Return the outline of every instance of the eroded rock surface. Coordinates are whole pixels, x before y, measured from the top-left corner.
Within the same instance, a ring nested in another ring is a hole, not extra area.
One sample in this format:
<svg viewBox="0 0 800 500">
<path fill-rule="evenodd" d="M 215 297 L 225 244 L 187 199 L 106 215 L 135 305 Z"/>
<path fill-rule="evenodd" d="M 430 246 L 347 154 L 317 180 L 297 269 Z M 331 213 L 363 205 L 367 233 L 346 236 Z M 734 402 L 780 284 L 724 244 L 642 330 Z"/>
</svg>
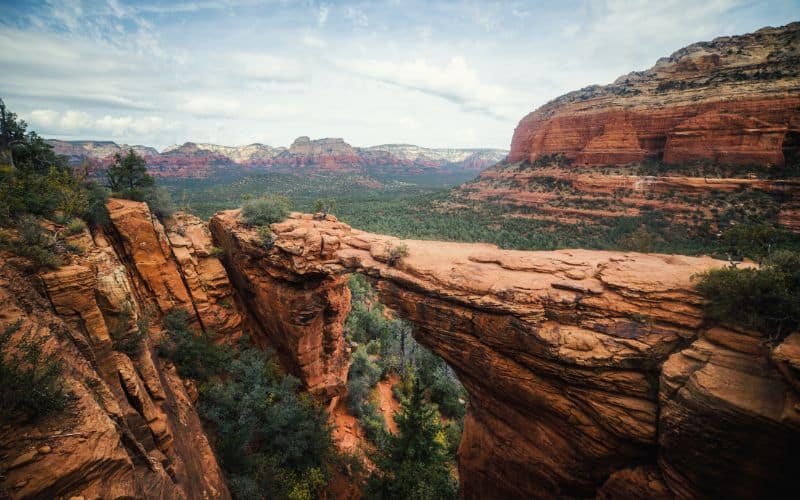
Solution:
<svg viewBox="0 0 800 500">
<path fill-rule="evenodd" d="M 460 187 L 455 201 L 499 204 L 509 209 L 505 216 L 563 224 L 612 226 L 621 218 L 639 217 L 687 228 L 691 235 L 713 235 L 731 222 L 767 221 L 800 232 L 800 184 L 797 167 L 800 156 L 800 22 L 777 28 L 765 28 L 748 35 L 725 37 L 690 45 L 659 61 L 649 70 L 623 75 L 610 85 L 592 86 L 563 95 L 526 115 L 516 127 L 508 160 L 486 170 L 477 179 Z"/>
<path fill-rule="evenodd" d="M 542 252 L 502 251 L 491 245 L 405 240 L 357 231 L 331 217 L 316 219 L 309 215 L 293 214 L 287 221 L 271 225 L 276 240 L 265 248 L 253 230 L 241 224 L 238 211 L 225 211 L 212 218 L 211 229 L 217 242 L 226 250 L 234 283 L 257 299 L 250 304 L 266 321 L 264 336 L 271 342 L 281 342 L 307 385 L 320 387 L 318 373 L 304 363 L 306 352 L 335 353 L 322 361 L 333 367 L 345 352 L 323 348 L 341 341 L 341 323 L 350 304 L 343 286 L 342 276 L 358 271 L 372 278 L 384 303 L 417 326 L 415 337 L 452 365 L 471 396 L 459 456 L 460 477 L 465 498 L 621 497 L 644 493 L 653 497 L 710 496 L 723 489 L 733 497 L 748 497 L 755 484 L 769 482 L 773 492 L 785 491 L 795 483 L 793 474 L 779 464 L 789 464 L 800 431 L 798 397 L 786 375 L 768 360 L 775 355 L 796 368 L 794 344 L 773 354 L 757 338 L 722 328 L 708 329 L 703 323 L 700 298 L 693 290 L 691 275 L 726 264 L 709 258 L 577 250 Z M 409 254 L 390 266 L 391 249 L 405 243 Z M 324 388 L 344 384 L 345 370 L 330 373 Z M 748 457 L 770 457 L 763 465 L 753 466 Z M 718 456 L 718 446 L 728 447 L 730 452 Z"/>
<path fill-rule="evenodd" d="M 711 42 L 700 42 L 681 49 L 670 56 L 661 59 L 650 69 L 621 76 L 611 85 L 593 86 L 564 95 L 526 116 L 515 129 L 509 161 L 534 160 L 544 155 L 561 153 L 580 164 L 594 165 L 623 164 L 654 157 L 662 158 L 667 163 L 681 163 L 693 160 L 706 159 L 728 164 L 783 165 L 787 155 L 795 155 L 800 124 L 799 62 L 800 22 L 778 28 L 765 28 L 751 34 L 718 38 Z"/>
<path fill-rule="evenodd" d="M 229 498 L 227 486 L 194 407 L 172 365 L 154 355 L 157 342 L 161 337 L 160 312 L 147 306 L 160 303 L 149 286 L 157 284 L 168 290 L 169 279 L 147 282 L 138 275 L 141 270 L 152 272 L 156 267 L 129 268 L 102 231 L 98 230 L 92 235 L 88 231 L 69 237 L 70 243 L 83 249 L 82 254 L 69 256 L 71 261 L 57 270 L 33 276 L 22 274 L 0 255 L 0 330 L 21 321 L 13 346 L 26 335 L 43 339 L 46 351 L 52 353 L 61 364 L 65 390 L 68 395 L 67 408 L 30 423 L 15 422 L 0 428 L 0 497 L 21 498 Z M 143 252 L 135 233 L 127 233 L 127 229 L 146 230 L 143 220 L 124 220 L 118 217 L 117 236 Z M 147 316 L 149 326 L 137 348 L 121 351 L 115 341 L 122 335 L 142 329 Z M 169 301 L 181 294 L 170 289 Z"/>
</svg>

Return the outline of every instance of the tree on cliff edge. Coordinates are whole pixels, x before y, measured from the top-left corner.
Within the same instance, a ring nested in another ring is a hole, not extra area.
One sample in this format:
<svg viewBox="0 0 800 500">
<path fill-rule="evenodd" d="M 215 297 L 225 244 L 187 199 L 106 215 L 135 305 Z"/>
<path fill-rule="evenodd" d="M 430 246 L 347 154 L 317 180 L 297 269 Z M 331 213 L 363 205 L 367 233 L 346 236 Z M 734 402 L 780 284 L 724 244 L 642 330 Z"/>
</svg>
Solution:
<svg viewBox="0 0 800 500">
<path fill-rule="evenodd" d="M 435 407 L 425 401 L 424 396 L 425 387 L 417 382 L 413 385 L 411 397 L 403 402 L 401 410 L 395 417 L 399 433 L 390 437 L 387 447 L 380 452 L 375 461 L 378 468 L 367 486 L 367 496 L 372 498 L 389 499 L 440 499 L 457 498 L 457 485 L 450 470 L 451 465 L 447 453 L 447 441 Z"/>
<path fill-rule="evenodd" d="M 146 164 L 144 159 L 131 149 L 123 158 L 118 152 L 115 156 L 115 163 L 109 167 L 107 173 L 108 187 L 113 191 L 115 195 L 140 201 L 144 199 L 147 190 L 151 189 L 155 183 L 153 177 L 147 173 Z"/>
</svg>

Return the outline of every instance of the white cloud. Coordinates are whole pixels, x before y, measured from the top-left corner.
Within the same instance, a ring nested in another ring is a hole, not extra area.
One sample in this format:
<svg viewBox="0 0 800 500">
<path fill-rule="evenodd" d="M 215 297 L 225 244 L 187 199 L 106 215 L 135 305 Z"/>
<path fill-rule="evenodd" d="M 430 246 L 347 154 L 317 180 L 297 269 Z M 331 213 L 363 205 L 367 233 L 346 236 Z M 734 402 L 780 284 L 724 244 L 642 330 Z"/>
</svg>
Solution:
<svg viewBox="0 0 800 500">
<path fill-rule="evenodd" d="M 657 59 L 689 43 L 785 23 L 797 17 L 797 0 L 708 0 L 662 0 L 657 3 L 629 0 L 567 0 L 546 5 L 528 0 L 478 1 L 380 0 L 360 2 L 261 0 L 184 0 L 179 3 L 125 0 L 55 0 L 48 2 L 5 2 L 0 30 L 0 97 L 44 135 L 75 138 L 99 138 L 158 146 L 190 140 L 234 144 L 256 141 L 287 146 L 297 135 L 340 136 L 357 146 L 401 141 L 431 146 L 508 146 L 516 122 L 535 107 L 563 93 L 595 83 L 608 83 L 623 73 L 651 66 Z"/>
<path fill-rule="evenodd" d="M 302 65 L 300 61 L 265 53 L 251 52 L 240 52 L 226 55 L 220 54 L 220 57 L 229 60 L 231 73 L 254 79 L 268 81 L 300 81 L 308 78 L 307 70 Z"/>
<path fill-rule="evenodd" d="M 197 116 L 214 117 L 233 117 L 237 116 L 241 107 L 239 100 L 232 98 L 209 95 L 197 95 L 187 98 L 184 102 L 179 105 L 179 109 L 193 114 Z"/>
<path fill-rule="evenodd" d="M 305 33 L 302 39 L 302 43 L 306 46 L 314 48 L 324 48 L 328 45 L 325 41 L 309 33 Z"/>
<path fill-rule="evenodd" d="M 368 26 L 369 22 L 368 16 L 360 9 L 356 7 L 351 6 L 347 6 L 345 10 L 345 17 L 353 22 L 353 24 L 360 27 L 364 27 Z"/>
<path fill-rule="evenodd" d="M 119 116 L 105 115 L 101 117 L 95 117 L 83 111 L 75 110 L 69 110 L 62 112 L 50 109 L 37 109 L 30 112 L 27 117 L 31 126 L 45 136 L 82 136 L 87 138 L 100 137 L 116 137 L 154 135 L 173 128 L 175 124 L 167 121 L 159 116 L 137 116 L 127 115 Z"/>
<path fill-rule="evenodd" d="M 456 103 L 466 110 L 482 111 L 493 115 L 492 106 L 500 102 L 509 93 L 502 86 L 483 82 L 473 68 L 469 66 L 462 56 L 454 56 L 445 64 L 434 64 L 425 59 L 401 62 L 369 60 L 343 61 L 340 65 L 358 74 L 384 82 L 424 93 Z"/>
<path fill-rule="evenodd" d="M 59 21 L 71 31 L 79 29 L 79 20 L 83 13 L 83 11 L 80 0 L 64 0 L 60 1 L 48 0 L 47 4 L 51 11 L 53 17 Z"/>
</svg>

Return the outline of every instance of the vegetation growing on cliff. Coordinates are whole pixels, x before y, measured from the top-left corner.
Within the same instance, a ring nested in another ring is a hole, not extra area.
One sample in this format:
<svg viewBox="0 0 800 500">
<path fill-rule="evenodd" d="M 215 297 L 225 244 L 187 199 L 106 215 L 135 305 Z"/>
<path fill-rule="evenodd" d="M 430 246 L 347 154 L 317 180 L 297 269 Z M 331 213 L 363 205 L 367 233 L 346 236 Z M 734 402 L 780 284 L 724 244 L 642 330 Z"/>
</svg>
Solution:
<svg viewBox="0 0 800 500">
<path fill-rule="evenodd" d="M 782 250 L 775 252 L 768 256 L 761 268 L 729 268 L 713 270 L 698 276 L 697 290 L 709 300 L 705 307 L 705 315 L 711 320 L 734 325 L 757 331 L 765 335 L 773 342 L 777 342 L 800 326 L 800 253 Z"/>
<path fill-rule="evenodd" d="M 0 406 L 2 410 L 2 421 L 11 421 L 15 419 L 32 420 L 51 412 L 63 409 L 67 403 L 61 376 L 62 368 L 56 357 L 46 352 L 44 347 L 45 339 L 37 336 L 31 330 L 21 331 L 23 322 L 19 321 L 7 327 L 0 335 Z"/>
<path fill-rule="evenodd" d="M 265 195 L 258 198 L 245 201 L 242 207 L 242 215 L 246 224 L 254 226 L 264 226 L 284 220 L 288 215 L 291 205 L 287 197 L 280 195 Z"/>
<path fill-rule="evenodd" d="M 192 378 L 200 383 L 199 412 L 211 429 L 213 445 L 228 479 L 234 497 L 240 499 L 270 498 L 285 499 L 317 499 L 332 476 L 331 468 L 336 459 L 331 437 L 331 432 L 324 409 L 306 393 L 300 392 L 300 381 L 291 376 L 283 374 L 274 358 L 243 341 L 235 348 L 214 343 L 211 335 L 194 333 L 188 323 L 188 314 L 176 309 L 166 316 L 167 340 L 160 346 L 159 353 L 175 363 L 181 376 Z"/>
<path fill-rule="evenodd" d="M 155 180 L 147 171 L 145 160 L 131 148 L 125 156 L 116 153 L 114 163 L 106 171 L 107 185 L 114 197 L 146 202 L 154 215 L 161 219 L 171 216 L 175 210 L 170 193 L 162 187 L 157 186 Z"/>
<path fill-rule="evenodd" d="M 93 227 L 106 225 L 109 220 L 105 204 L 108 198 L 108 189 L 88 178 L 86 172 L 75 171 L 62 156 L 56 155 L 51 147 L 35 131 L 28 131 L 26 123 L 9 110 L 0 98 L 0 226 L 14 228 L 14 232 L 5 232 L 0 239 L 0 246 L 31 261 L 37 269 L 56 268 L 62 263 L 59 255 L 77 251 L 63 238 L 83 231 L 86 222 Z M 115 195 L 147 201 L 154 213 L 161 217 L 172 214 L 170 193 L 155 186 L 154 180 L 146 171 L 143 159 L 132 151 L 126 156 L 117 158 L 116 163 L 109 168 L 108 181 Z M 46 228 L 45 219 L 65 227 Z"/>
<path fill-rule="evenodd" d="M 385 446 L 379 449 L 375 457 L 377 469 L 368 482 L 365 495 L 370 498 L 385 499 L 455 499 L 458 495 L 458 487 L 450 469 L 451 461 L 447 454 L 446 436 L 435 407 L 426 401 L 423 384 L 418 380 L 413 383 L 410 396 L 402 401 L 402 409 L 394 416 L 399 430 L 397 434 L 388 436 Z"/>
</svg>

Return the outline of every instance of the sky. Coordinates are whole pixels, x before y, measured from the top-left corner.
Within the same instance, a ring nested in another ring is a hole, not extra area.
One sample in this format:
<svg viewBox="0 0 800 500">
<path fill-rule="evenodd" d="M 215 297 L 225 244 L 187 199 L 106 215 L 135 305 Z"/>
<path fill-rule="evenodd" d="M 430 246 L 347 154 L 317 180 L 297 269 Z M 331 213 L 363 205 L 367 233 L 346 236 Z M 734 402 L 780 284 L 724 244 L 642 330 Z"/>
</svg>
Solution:
<svg viewBox="0 0 800 500">
<path fill-rule="evenodd" d="M 525 114 L 561 94 L 593 84 L 608 84 L 624 73 L 650 67 L 659 59 L 690 43 L 800 20 L 800 0 L 694 0 L 434 1 L 316 1 L 264 0 L 163 2 L 118 0 L 0 1 L 0 98 L 42 136 L 63 139 L 94 139 L 163 147 L 188 141 L 240 146 L 256 142 L 287 147 L 297 136 L 340 137 L 357 147 L 400 142 L 430 147 L 509 147 L 514 127 Z"/>
</svg>

